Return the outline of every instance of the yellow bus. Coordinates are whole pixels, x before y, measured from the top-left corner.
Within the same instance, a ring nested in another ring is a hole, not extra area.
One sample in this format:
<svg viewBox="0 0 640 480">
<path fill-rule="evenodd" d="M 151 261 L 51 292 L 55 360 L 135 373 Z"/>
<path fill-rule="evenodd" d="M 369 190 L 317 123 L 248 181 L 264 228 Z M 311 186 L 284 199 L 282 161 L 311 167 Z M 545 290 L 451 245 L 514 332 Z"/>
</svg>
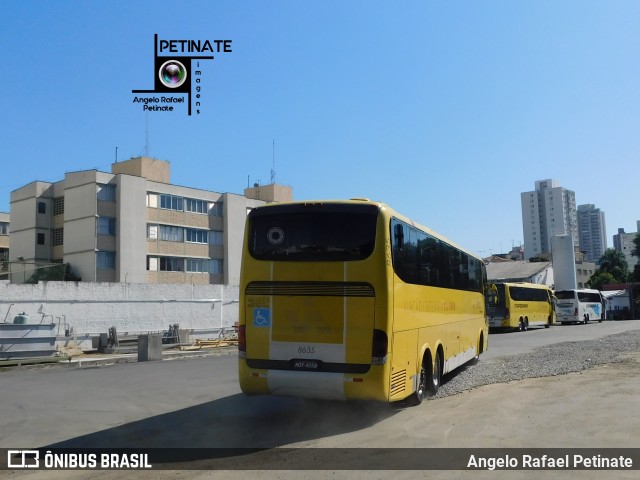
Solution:
<svg viewBox="0 0 640 480">
<path fill-rule="evenodd" d="M 384 204 L 363 199 L 341 201 L 314 201 L 271 204 L 255 208 L 248 214 L 243 251 L 240 288 L 239 349 L 239 382 L 245 394 L 266 394 L 331 399 L 365 399 L 389 402 L 406 399 L 414 405 L 437 392 L 442 376 L 469 361 L 475 361 L 488 347 L 488 326 L 485 314 L 485 268 L 482 260 L 428 229 L 399 214 Z"/>
<path fill-rule="evenodd" d="M 488 290 L 488 305 L 487 314 L 490 328 L 502 328 L 517 329 L 525 332 L 530 326 L 537 325 L 548 328 L 555 323 L 555 311 L 552 292 L 549 286 L 529 283 L 493 283 Z"/>
</svg>

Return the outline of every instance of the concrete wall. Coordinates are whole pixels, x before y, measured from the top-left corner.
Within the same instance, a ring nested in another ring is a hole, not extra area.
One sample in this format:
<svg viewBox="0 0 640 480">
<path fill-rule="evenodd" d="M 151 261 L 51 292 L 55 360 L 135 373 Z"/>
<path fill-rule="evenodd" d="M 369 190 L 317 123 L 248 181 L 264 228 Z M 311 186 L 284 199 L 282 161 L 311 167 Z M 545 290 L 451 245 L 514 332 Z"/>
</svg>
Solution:
<svg viewBox="0 0 640 480">
<path fill-rule="evenodd" d="M 182 329 L 206 330 L 233 326 L 238 320 L 239 286 L 233 285 L 149 284 L 70 282 L 41 282 L 36 285 L 24 284 L 12 284 L 7 281 L 0 281 L 0 322 L 6 321 L 11 322 L 18 313 L 25 312 L 35 322 L 69 324 L 77 335 L 107 333 L 109 327 L 115 326 L 119 334 L 128 334 L 166 331 L 170 325 L 179 324 Z M 64 326 L 59 333 L 64 335 Z"/>
</svg>

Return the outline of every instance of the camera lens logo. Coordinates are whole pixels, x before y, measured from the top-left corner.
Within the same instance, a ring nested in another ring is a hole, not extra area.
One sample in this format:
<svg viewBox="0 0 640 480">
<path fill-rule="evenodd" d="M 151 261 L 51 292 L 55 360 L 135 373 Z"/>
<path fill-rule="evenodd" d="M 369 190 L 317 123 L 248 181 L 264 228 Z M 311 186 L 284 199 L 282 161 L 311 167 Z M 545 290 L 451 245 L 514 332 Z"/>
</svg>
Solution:
<svg viewBox="0 0 640 480">
<path fill-rule="evenodd" d="M 187 70 L 183 64 L 176 60 L 170 60 L 163 63 L 159 70 L 159 78 L 163 85 L 168 88 L 177 88 L 184 84 L 187 78 Z"/>
</svg>

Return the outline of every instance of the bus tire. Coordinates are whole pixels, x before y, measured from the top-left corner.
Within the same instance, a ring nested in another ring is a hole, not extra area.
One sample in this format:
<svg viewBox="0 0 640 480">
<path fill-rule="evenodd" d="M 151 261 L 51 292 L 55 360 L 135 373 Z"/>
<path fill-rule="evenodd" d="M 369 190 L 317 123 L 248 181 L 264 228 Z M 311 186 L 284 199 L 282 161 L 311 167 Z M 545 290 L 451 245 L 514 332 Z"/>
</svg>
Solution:
<svg viewBox="0 0 640 480">
<path fill-rule="evenodd" d="M 519 322 L 518 330 L 521 332 L 523 332 L 525 330 L 524 325 L 524 320 L 521 318 Z"/>
<path fill-rule="evenodd" d="M 484 344 L 484 338 L 483 333 L 481 333 L 479 338 L 477 350 L 476 349 L 476 354 L 473 359 L 469 362 L 471 366 L 472 365 L 477 365 L 479 361 L 480 357 L 480 356 L 483 352 Z"/>
<path fill-rule="evenodd" d="M 425 365 L 430 365 L 430 355 L 427 353 L 425 358 L 424 358 L 420 369 L 418 373 L 418 380 L 417 384 L 416 389 L 413 394 L 408 397 L 406 401 L 411 406 L 416 406 L 421 404 L 425 397 L 425 393 L 429 382 L 429 373 Z"/>
<path fill-rule="evenodd" d="M 525 317 L 524 322 L 524 329 L 526 332 L 529 328 L 529 324 L 528 317 Z"/>
<path fill-rule="evenodd" d="M 429 363 L 431 367 L 428 377 L 428 381 L 426 387 L 426 391 L 429 396 L 433 396 L 437 394 L 441 382 L 443 369 L 443 364 L 441 350 L 438 350 L 435 357 L 433 364 Z"/>
</svg>

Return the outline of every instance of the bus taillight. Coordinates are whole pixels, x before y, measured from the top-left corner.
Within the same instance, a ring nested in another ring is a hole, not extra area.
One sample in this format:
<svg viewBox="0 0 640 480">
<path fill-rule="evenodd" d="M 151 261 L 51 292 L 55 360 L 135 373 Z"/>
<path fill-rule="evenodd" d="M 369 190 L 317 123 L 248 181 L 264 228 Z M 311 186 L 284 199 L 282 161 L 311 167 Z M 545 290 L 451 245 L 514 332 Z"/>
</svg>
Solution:
<svg viewBox="0 0 640 480">
<path fill-rule="evenodd" d="M 242 358 L 246 358 L 246 326 L 244 325 L 239 325 L 238 330 L 238 347 L 239 357 Z"/>
<path fill-rule="evenodd" d="M 576 316 L 577 318 L 578 314 L 578 309 L 577 306 L 574 310 L 574 316 Z"/>
<path fill-rule="evenodd" d="M 510 317 L 510 313 L 508 308 L 505 309 L 504 319 L 509 319 Z"/>
<path fill-rule="evenodd" d="M 381 365 L 385 364 L 388 351 L 388 338 L 386 333 L 382 330 L 374 329 L 373 333 L 372 352 L 372 365 Z"/>
</svg>

